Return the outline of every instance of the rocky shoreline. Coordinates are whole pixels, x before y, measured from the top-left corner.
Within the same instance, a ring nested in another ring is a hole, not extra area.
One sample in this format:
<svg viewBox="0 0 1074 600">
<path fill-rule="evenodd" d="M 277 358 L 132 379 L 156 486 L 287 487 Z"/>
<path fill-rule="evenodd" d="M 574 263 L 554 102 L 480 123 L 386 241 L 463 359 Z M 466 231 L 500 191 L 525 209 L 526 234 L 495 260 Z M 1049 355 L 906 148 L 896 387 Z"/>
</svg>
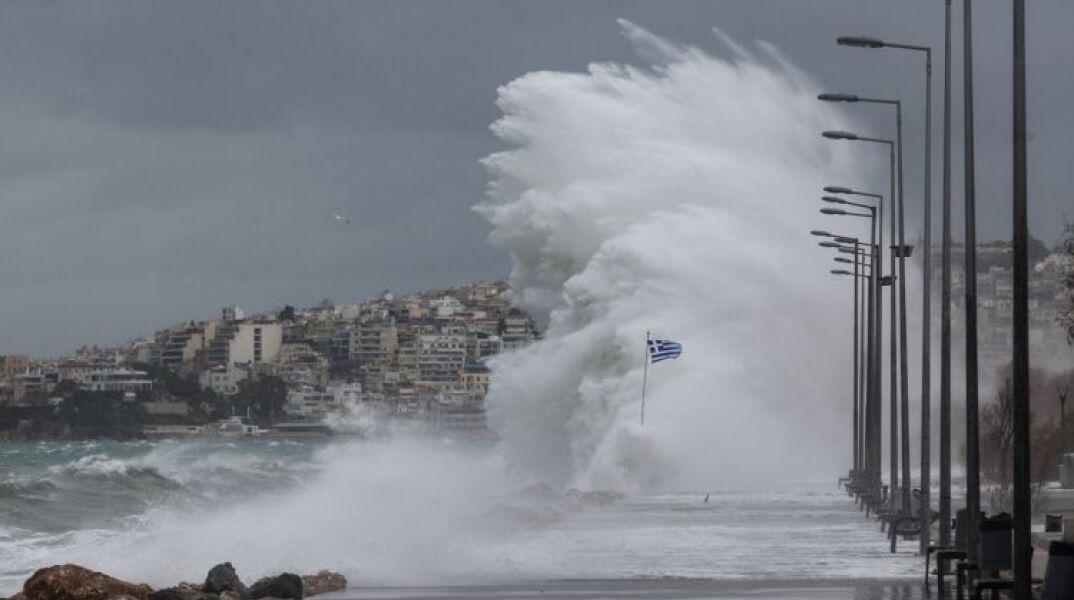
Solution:
<svg viewBox="0 0 1074 600">
<path fill-rule="evenodd" d="M 146 584 L 135 584 L 77 565 L 70 564 L 50 566 L 37 571 L 25 582 L 22 591 L 6 600 L 259 600 L 263 598 L 302 600 L 309 597 L 346 588 L 347 580 L 341 574 L 323 570 L 316 574 L 301 576 L 289 572 L 260 579 L 248 587 L 240 579 L 231 563 L 221 563 L 210 569 L 203 584 L 182 582 L 174 586 L 155 590 Z"/>
</svg>

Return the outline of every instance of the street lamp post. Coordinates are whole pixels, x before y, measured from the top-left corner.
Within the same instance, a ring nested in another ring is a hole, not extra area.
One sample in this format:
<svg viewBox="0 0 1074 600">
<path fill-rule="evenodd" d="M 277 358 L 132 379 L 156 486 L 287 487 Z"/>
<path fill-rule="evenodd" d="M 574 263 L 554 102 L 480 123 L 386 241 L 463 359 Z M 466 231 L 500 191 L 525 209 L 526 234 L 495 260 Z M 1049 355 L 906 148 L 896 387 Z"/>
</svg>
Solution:
<svg viewBox="0 0 1074 600">
<path fill-rule="evenodd" d="M 858 447 L 859 457 L 858 462 L 859 468 L 858 481 L 872 481 L 866 471 L 866 449 L 871 447 L 867 441 L 872 438 L 867 432 L 867 428 L 873 421 L 867 418 L 868 411 L 873 410 L 867 400 L 867 389 L 865 383 L 869 376 L 866 361 L 867 352 L 866 337 L 871 340 L 872 326 L 871 320 L 866 333 L 866 296 L 870 297 L 868 314 L 872 314 L 871 287 L 867 284 L 871 282 L 871 274 L 862 273 L 867 268 L 871 269 L 871 264 L 865 261 L 865 251 L 857 238 L 838 237 L 827 234 L 842 243 L 824 242 L 821 246 L 835 249 L 842 253 L 853 254 L 855 258 L 834 257 L 836 261 L 855 265 L 855 320 L 861 324 L 855 329 L 861 331 L 856 341 L 856 350 L 855 361 L 857 377 L 856 389 L 859 400 L 859 411 L 855 420 L 856 431 L 860 431 Z M 855 243 L 853 247 L 846 246 L 847 243 Z"/>
<path fill-rule="evenodd" d="M 866 250 L 860 247 L 850 248 L 842 247 L 837 250 L 840 252 L 854 255 L 854 260 L 860 267 L 862 272 L 857 282 L 860 288 L 860 309 L 862 334 L 859 340 L 859 355 L 861 359 L 860 363 L 859 394 L 863 404 L 862 411 L 862 421 L 861 426 L 864 432 L 864 403 L 866 399 L 866 384 L 869 371 L 867 369 L 866 360 L 867 354 L 865 324 L 867 298 L 871 298 L 870 289 L 871 275 L 863 273 L 865 268 L 871 269 L 872 265 L 866 262 Z M 864 457 L 864 440 L 861 449 Z"/>
<path fill-rule="evenodd" d="M 898 432 L 899 419 L 898 414 L 897 383 L 896 375 L 897 369 L 896 359 L 897 355 L 895 297 L 895 285 L 891 287 L 891 314 L 890 385 L 890 432 L 889 436 L 890 486 L 892 498 L 899 488 L 899 478 L 898 465 L 899 461 Z M 821 134 L 828 139 L 871 142 L 888 145 L 890 160 L 890 178 L 891 198 L 895 197 L 895 141 L 864 136 L 844 131 L 825 131 Z M 882 303 L 877 289 L 878 315 L 878 340 L 882 339 Z M 878 360 L 877 372 L 881 373 L 882 350 L 878 349 Z M 880 245 L 883 249 L 883 230 L 882 225 L 883 217 L 881 211 Z M 894 211 L 892 210 L 891 227 L 893 238 L 895 233 Z M 894 252 L 891 256 L 892 273 L 894 273 Z M 853 97 L 849 95 L 833 95 L 831 97 Z M 878 269 L 882 269 L 882 265 L 878 262 Z"/>
<path fill-rule="evenodd" d="M 867 217 L 871 219 L 870 228 L 870 246 L 872 250 L 870 278 L 868 316 L 870 335 L 868 364 L 870 364 L 870 382 L 867 400 L 871 409 L 867 407 L 866 419 L 871 422 L 868 427 L 870 442 L 867 463 L 871 478 L 870 483 L 874 491 L 878 491 L 881 483 L 881 448 L 880 443 L 881 431 L 880 370 L 880 339 L 879 326 L 880 300 L 878 287 L 878 281 L 882 267 L 879 257 L 877 218 L 882 202 L 876 207 L 827 196 L 826 201 L 858 207 L 870 211 L 866 213 L 849 212 L 841 208 L 827 207 L 819 209 L 822 214 Z M 878 234 L 882 237 L 882 229 Z"/>
<path fill-rule="evenodd" d="M 861 415 L 864 411 L 861 405 L 861 397 L 859 393 L 860 372 L 859 355 L 859 304 L 858 283 L 859 263 L 856 257 L 854 261 L 841 257 L 835 257 L 834 261 L 854 264 L 853 299 L 854 308 L 852 352 L 853 356 L 852 401 L 853 405 L 852 416 L 852 445 L 853 455 L 850 476 L 851 482 L 857 485 L 862 473 L 862 455 L 861 451 L 864 435 L 860 430 L 861 420 Z M 854 243 L 856 253 L 859 246 L 858 239 L 834 235 L 825 231 L 814 230 L 810 233 L 816 236 L 834 238 L 836 242 L 822 242 L 820 246 L 840 249 L 844 248 L 840 242 Z"/>
<path fill-rule="evenodd" d="M 963 78 L 964 82 L 964 136 L 965 252 L 964 269 L 966 352 L 965 362 L 966 391 L 965 408 L 966 430 L 966 468 L 967 560 L 975 563 L 978 559 L 978 517 L 980 509 L 980 482 L 978 387 L 977 293 L 976 283 L 976 247 L 974 129 L 971 0 L 964 0 L 963 28 L 964 60 Z"/>
<path fill-rule="evenodd" d="M 871 276 L 863 272 L 865 268 L 873 268 L 870 263 L 865 262 L 866 252 L 860 242 L 852 248 L 838 243 L 822 243 L 821 246 L 834 248 L 843 253 L 855 255 L 853 260 L 843 257 L 834 257 L 836 261 L 855 265 L 855 271 L 859 273 L 856 285 L 860 286 L 860 291 L 857 310 L 861 316 L 859 328 L 861 332 L 858 343 L 858 356 L 862 357 L 858 363 L 857 394 L 861 405 L 858 427 L 862 432 L 858 447 L 861 456 L 858 461 L 863 477 L 866 462 L 864 457 L 867 446 L 865 431 L 865 419 L 868 389 L 865 384 L 869 379 L 869 371 L 867 363 L 866 328 L 866 297 L 871 298 Z M 821 231 L 811 231 L 813 235 L 832 237 L 839 241 L 849 243 L 858 238 L 845 238 Z M 836 189 L 825 187 L 826 192 Z M 873 306 L 870 298 L 868 306 Z"/>
<path fill-rule="evenodd" d="M 841 257 L 835 257 L 836 262 L 853 263 L 854 267 L 852 284 L 853 290 L 853 302 L 852 349 L 854 375 L 852 379 L 853 423 L 853 471 L 851 475 L 852 480 L 856 479 L 860 465 L 858 460 L 860 443 L 858 428 L 859 418 L 859 397 L 858 393 L 859 359 L 858 353 L 859 339 L 859 313 L 858 308 L 859 296 L 858 292 L 859 286 L 859 260 L 852 261 Z M 859 243 L 857 238 L 852 239 L 857 250 Z"/>
<path fill-rule="evenodd" d="M 950 267 L 951 257 L 950 197 L 951 189 L 950 163 L 951 159 L 951 121 L 950 117 L 951 103 L 950 85 L 951 77 L 951 0 L 945 0 L 945 51 L 944 55 L 943 142 L 941 232 L 942 240 L 941 265 L 941 349 L 940 372 L 940 446 L 939 523 L 949 523 L 951 516 L 951 402 L 950 394 L 951 376 L 950 352 L 951 346 L 950 313 L 951 275 Z M 939 540 L 940 546 L 950 546 L 950 527 L 940 526 Z"/>
<path fill-rule="evenodd" d="M 1031 582 L 1030 497 L 1030 425 L 1029 404 L 1028 271 L 1027 176 L 1026 133 L 1025 31 L 1025 0 L 1013 0 L 1013 63 L 1012 76 L 1013 154 L 1012 158 L 1013 290 L 1012 335 L 1013 422 L 1013 555 L 1014 597 L 1018 600 L 1030 600 L 1032 596 Z"/>
<path fill-rule="evenodd" d="M 892 42 L 865 36 L 841 36 L 836 40 L 839 45 L 872 49 L 889 48 L 925 53 L 925 125 L 924 148 L 924 219 L 923 288 L 921 393 L 921 464 L 920 487 L 921 493 L 920 522 L 920 553 L 926 553 L 929 545 L 931 521 L 930 487 L 931 467 L 931 391 L 930 387 L 931 353 L 931 252 L 932 220 L 931 191 L 932 185 L 931 164 L 932 139 L 931 134 L 931 76 L 932 72 L 931 47 Z"/>
<path fill-rule="evenodd" d="M 911 497 L 909 435 L 908 360 L 905 259 L 910 253 L 904 238 L 904 200 L 902 122 L 901 104 L 900 100 L 865 97 L 852 94 L 824 93 L 817 98 L 827 102 L 870 103 L 894 106 L 896 115 L 896 134 L 898 194 L 894 197 L 896 204 L 890 215 L 892 240 L 898 239 L 897 250 L 891 254 L 890 270 L 893 274 L 896 269 L 895 262 L 898 258 L 897 297 L 895 284 L 891 288 L 890 295 L 891 308 L 891 395 L 893 404 L 898 392 L 901 420 L 899 442 L 902 466 L 901 511 L 907 514 L 911 509 Z M 894 454 L 896 436 L 892 433 L 892 450 Z M 892 193 L 895 187 L 895 174 L 893 169 L 892 178 Z M 898 332 L 896 332 L 896 306 L 898 306 Z M 899 376 L 897 385 L 895 376 L 897 363 Z"/>
</svg>

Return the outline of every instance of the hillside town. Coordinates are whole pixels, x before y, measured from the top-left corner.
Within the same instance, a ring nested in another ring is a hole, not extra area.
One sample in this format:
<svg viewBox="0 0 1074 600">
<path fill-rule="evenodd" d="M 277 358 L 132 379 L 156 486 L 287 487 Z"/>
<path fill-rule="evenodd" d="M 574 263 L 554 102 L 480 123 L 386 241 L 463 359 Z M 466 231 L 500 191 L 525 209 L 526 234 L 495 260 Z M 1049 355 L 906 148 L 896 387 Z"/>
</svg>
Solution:
<svg viewBox="0 0 1074 600">
<path fill-rule="evenodd" d="M 1067 264 L 1074 259 L 1074 228 L 1068 226 L 1061 241 L 1052 249 L 1036 239 L 1030 244 L 1029 307 L 1029 324 L 1030 346 L 1036 365 L 1048 368 L 1068 368 L 1074 361 L 1074 348 L 1068 342 L 1071 305 L 1068 278 L 1074 270 Z M 1013 288 L 1011 244 L 1005 240 L 978 244 L 976 283 L 979 355 L 983 366 L 993 369 L 1008 363 L 1012 348 L 1012 316 Z M 952 331 L 957 340 L 963 338 L 965 327 L 965 279 L 963 269 L 965 250 L 964 243 L 952 243 L 952 287 L 951 291 Z M 941 276 L 939 247 L 933 251 L 933 289 L 940 290 Z"/>
<path fill-rule="evenodd" d="M 505 282 L 483 282 L 461 287 L 396 296 L 386 292 L 378 297 L 344 305 L 327 300 L 303 310 L 289 306 L 261 314 L 246 314 L 240 306 L 225 306 L 217 318 L 173 324 L 149 337 L 110 348 L 84 347 L 72 356 L 53 359 L 33 359 L 24 355 L 0 355 L 0 429 L 19 437 L 109 436 L 114 437 L 178 437 L 194 435 L 318 435 L 328 432 L 324 423 L 334 417 L 358 414 L 425 425 L 470 435 L 486 436 L 484 400 L 489 384 L 488 357 L 529 344 L 539 335 L 529 314 L 511 306 Z"/>
</svg>

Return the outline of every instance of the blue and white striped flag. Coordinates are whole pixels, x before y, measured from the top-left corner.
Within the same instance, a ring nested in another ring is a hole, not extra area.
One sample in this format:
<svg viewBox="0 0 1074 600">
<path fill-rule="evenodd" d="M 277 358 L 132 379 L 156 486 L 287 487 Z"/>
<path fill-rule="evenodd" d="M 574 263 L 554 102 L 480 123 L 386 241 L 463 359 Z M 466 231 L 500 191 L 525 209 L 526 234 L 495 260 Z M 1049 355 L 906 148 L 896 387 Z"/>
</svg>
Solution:
<svg viewBox="0 0 1074 600">
<path fill-rule="evenodd" d="M 678 358 L 682 352 L 682 347 L 680 343 L 668 340 L 654 339 L 647 340 L 648 346 L 648 355 L 651 363 L 656 363 L 665 360 Z"/>
</svg>

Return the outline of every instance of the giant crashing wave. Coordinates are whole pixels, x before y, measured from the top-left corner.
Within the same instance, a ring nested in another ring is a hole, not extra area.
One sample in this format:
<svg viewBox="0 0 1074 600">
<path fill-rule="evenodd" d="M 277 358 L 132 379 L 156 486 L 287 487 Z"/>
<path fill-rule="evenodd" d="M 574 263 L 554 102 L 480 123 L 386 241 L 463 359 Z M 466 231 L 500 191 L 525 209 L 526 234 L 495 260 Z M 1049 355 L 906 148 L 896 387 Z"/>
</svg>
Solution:
<svg viewBox="0 0 1074 600">
<path fill-rule="evenodd" d="M 849 461 L 848 377 L 850 281 L 830 277 L 830 255 L 818 249 L 807 230 L 822 227 L 865 234 L 859 222 L 832 222 L 816 212 L 821 186 L 836 183 L 858 185 L 876 166 L 859 160 L 849 147 L 821 139 L 821 130 L 854 128 L 840 112 L 815 100 L 819 87 L 768 43 L 753 52 L 716 31 L 729 59 L 673 44 L 621 19 L 622 31 L 649 66 L 644 68 L 608 63 L 591 64 L 585 73 L 532 72 L 500 88 L 497 103 L 504 114 L 491 129 L 509 148 L 483 160 L 492 178 L 486 200 L 474 208 L 492 224 L 491 243 L 508 251 L 513 261 L 510 283 L 515 302 L 535 315 L 545 328 L 542 340 L 491 361 L 494 377 L 487 401 L 490 421 L 503 438 L 501 448 L 508 463 L 540 480 L 592 488 L 625 490 L 696 489 L 772 483 L 781 478 L 833 473 Z M 684 343 L 682 359 L 654 365 L 649 371 L 647 420 L 642 428 L 639 418 L 646 332 Z"/>
</svg>

